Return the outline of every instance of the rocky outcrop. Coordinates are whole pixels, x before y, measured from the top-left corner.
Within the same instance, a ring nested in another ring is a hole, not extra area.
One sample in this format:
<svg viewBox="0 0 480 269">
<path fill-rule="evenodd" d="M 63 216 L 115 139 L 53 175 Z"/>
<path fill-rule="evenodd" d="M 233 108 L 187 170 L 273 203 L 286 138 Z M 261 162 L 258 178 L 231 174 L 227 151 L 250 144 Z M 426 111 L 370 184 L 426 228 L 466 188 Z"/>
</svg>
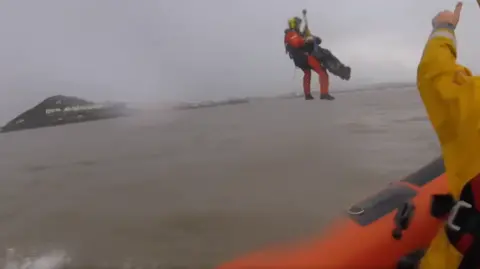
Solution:
<svg viewBox="0 0 480 269">
<path fill-rule="evenodd" d="M 56 95 L 46 99 L 34 107 L 24 112 L 7 123 L 0 131 L 5 132 L 36 128 L 59 125 L 80 122 L 119 117 L 131 115 L 132 111 L 123 103 L 97 103 L 70 96 Z"/>
</svg>

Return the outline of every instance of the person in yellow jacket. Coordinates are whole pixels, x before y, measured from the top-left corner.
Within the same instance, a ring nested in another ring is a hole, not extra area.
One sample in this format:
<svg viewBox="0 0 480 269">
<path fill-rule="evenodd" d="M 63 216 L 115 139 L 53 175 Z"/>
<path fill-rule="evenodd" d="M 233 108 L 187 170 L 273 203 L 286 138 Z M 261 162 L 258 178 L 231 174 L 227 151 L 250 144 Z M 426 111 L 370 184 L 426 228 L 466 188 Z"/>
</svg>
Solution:
<svg viewBox="0 0 480 269">
<path fill-rule="evenodd" d="M 457 49 L 456 44 L 455 29 L 459 21 L 462 3 L 458 3 L 454 11 L 445 11 L 438 13 L 432 22 L 433 29 L 427 42 L 417 72 L 417 86 L 432 125 L 439 139 L 444 160 L 450 196 L 443 200 L 443 213 L 439 213 L 434 206 L 442 203 L 436 203 L 435 196 L 432 205 L 432 214 L 437 217 L 445 219 L 445 224 L 434 239 L 419 264 L 420 269 L 475 269 L 480 268 L 480 97 L 480 77 L 473 76 L 470 70 L 463 66 L 456 63 Z"/>
</svg>

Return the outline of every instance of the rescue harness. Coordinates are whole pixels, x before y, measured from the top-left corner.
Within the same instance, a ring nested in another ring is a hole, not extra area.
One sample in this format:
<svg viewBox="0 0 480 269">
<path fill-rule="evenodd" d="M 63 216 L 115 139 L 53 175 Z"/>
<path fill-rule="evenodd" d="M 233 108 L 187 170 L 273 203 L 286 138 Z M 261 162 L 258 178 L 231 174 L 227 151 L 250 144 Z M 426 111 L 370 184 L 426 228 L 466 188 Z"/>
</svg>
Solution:
<svg viewBox="0 0 480 269">
<path fill-rule="evenodd" d="M 480 269 L 480 173 L 467 183 L 462 190 L 459 198 L 457 201 L 452 194 L 438 194 L 432 195 L 430 214 L 437 219 L 445 220 L 444 229 L 450 244 L 452 244 L 463 257 L 457 269 Z M 399 208 L 394 219 L 395 227 L 391 235 L 397 240 L 402 239 L 402 232 L 408 229 L 410 223 L 414 215 L 415 207 L 412 202 L 409 201 Z"/>
<path fill-rule="evenodd" d="M 459 200 L 457 200 L 450 194 L 441 194 L 433 195 L 432 200 L 431 213 L 433 217 L 446 220 L 445 229 L 446 234 L 449 241 L 463 256 L 463 257 L 458 269 L 467 269 L 480 268 L 480 178 L 480 173 L 465 185 L 461 192 Z"/>
</svg>

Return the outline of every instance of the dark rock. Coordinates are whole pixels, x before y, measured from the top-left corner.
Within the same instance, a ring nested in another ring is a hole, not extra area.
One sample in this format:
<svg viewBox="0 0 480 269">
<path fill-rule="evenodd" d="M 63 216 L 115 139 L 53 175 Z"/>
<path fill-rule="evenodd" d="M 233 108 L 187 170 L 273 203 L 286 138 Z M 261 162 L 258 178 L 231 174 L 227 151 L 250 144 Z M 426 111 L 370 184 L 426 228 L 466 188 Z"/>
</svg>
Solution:
<svg viewBox="0 0 480 269">
<path fill-rule="evenodd" d="M 59 125 L 64 124 L 88 121 L 111 118 L 121 117 L 130 115 L 133 111 L 123 103 L 96 103 L 78 98 L 74 97 L 59 95 L 47 98 L 34 107 L 26 111 L 7 123 L 0 131 L 5 132 Z"/>
</svg>

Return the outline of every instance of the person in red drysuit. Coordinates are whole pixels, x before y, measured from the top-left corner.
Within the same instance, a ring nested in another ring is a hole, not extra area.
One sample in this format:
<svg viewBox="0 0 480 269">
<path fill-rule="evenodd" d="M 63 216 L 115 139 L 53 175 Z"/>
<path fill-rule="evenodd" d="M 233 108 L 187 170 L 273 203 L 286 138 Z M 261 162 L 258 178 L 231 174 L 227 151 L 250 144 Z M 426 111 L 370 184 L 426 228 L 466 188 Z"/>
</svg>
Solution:
<svg viewBox="0 0 480 269">
<path fill-rule="evenodd" d="M 315 43 L 319 44 L 322 40 L 320 38 L 309 35 L 305 38 L 303 33 L 300 31 L 300 27 L 302 20 L 297 17 L 288 20 L 289 28 L 285 30 L 285 36 L 284 41 L 287 53 L 294 62 L 295 66 L 299 68 L 304 72 L 303 83 L 304 94 L 306 100 L 310 100 L 314 99 L 311 93 L 311 72 L 312 68 L 319 76 L 320 88 L 320 99 L 329 100 L 334 100 L 335 98 L 329 94 L 329 77 L 327 71 L 315 57 L 311 55 L 314 49 Z"/>
</svg>

